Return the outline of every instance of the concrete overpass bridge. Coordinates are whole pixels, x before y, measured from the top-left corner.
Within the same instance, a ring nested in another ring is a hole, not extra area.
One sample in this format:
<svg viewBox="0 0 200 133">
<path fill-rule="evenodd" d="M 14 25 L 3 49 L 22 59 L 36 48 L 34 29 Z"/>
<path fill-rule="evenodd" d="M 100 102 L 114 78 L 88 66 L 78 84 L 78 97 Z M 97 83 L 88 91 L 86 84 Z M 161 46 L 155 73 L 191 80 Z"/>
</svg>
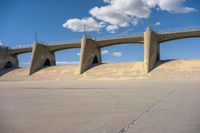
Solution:
<svg viewBox="0 0 200 133">
<path fill-rule="evenodd" d="M 18 67 L 18 60 L 17 55 L 29 52 L 32 52 L 31 62 L 29 72 L 29 76 L 45 66 L 49 66 L 56 65 L 55 56 L 55 52 L 60 50 L 76 48 L 81 48 L 80 56 L 79 73 L 81 74 L 90 69 L 93 64 L 102 64 L 101 53 L 101 48 L 114 45 L 129 44 L 127 43 L 136 44 L 144 44 L 144 71 L 147 73 L 151 71 L 155 67 L 156 63 L 160 60 L 160 44 L 165 42 L 178 39 L 189 38 L 200 37 L 200 29 L 190 29 L 172 32 L 164 32 L 160 33 L 147 28 L 144 34 L 135 36 L 120 37 L 116 38 L 112 38 L 97 40 L 93 38 L 83 35 L 83 36 L 80 42 L 71 42 L 61 43 L 49 45 L 43 42 L 34 42 L 33 47 L 17 48 L 13 48 L 15 49 L 9 48 L 4 46 L 0 47 L 0 69 L 3 69 L 13 67 Z"/>
</svg>

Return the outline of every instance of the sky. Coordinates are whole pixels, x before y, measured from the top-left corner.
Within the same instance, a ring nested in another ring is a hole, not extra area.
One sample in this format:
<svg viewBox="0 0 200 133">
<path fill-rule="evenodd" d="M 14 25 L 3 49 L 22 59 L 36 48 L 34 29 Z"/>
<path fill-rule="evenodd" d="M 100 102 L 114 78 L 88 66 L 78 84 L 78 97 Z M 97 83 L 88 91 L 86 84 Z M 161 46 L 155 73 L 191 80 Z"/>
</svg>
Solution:
<svg viewBox="0 0 200 133">
<path fill-rule="evenodd" d="M 110 36 L 133 35 L 136 33 L 144 32 L 147 26 L 147 19 L 150 18 L 150 24 L 152 29 L 158 30 L 164 30 L 189 27 L 200 27 L 200 0 L 0 0 L 0 36 L 1 44 L 9 47 L 29 45 L 33 43 L 35 36 L 35 31 L 37 34 L 37 40 L 50 43 L 50 42 L 73 41 L 80 41 L 83 34 L 84 28 L 87 34 L 98 39 Z M 161 44 L 161 60 L 172 59 L 200 58 L 200 38 L 191 38 L 189 39 L 184 39 L 167 42 Z M 125 45 L 119 45 L 106 47 L 101 50 L 103 62 L 118 62 L 143 61 L 143 45 L 139 44 L 127 44 Z M 79 62 L 80 49 L 70 49 L 56 52 L 56 60 L 58 65 L 67 64 L 71 64 Z M 30 63 L 31 53 L 28 53 L 19 55 L 19 62 L 22 67 L 26 66 Z"/>
</svg>

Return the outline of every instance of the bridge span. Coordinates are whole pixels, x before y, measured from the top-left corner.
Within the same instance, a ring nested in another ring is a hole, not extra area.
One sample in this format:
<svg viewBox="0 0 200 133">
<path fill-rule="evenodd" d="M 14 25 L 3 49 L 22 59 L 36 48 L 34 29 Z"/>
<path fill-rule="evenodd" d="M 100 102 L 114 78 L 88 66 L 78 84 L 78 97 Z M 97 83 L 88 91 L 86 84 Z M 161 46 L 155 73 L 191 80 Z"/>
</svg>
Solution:
<svg viewBox="0 0 200 133">
<path fill-rule="evenodd" d="M 54 44 L 50 44 L 43 42 L 34 42 L 33 45 L 34 46 L 22 48 L 10 48 L 3 46 L 0 47 L 0 69 L 4 69 L 13 67 L 14 68 L 18 67 L 18 60 L 17 55 L 25 53 L 32 52 L 31 61 L 29 71 L 29 75 L 31 75 L 37 71 L 45 66 L 49 66 L 56 65 L 55 56 L 55 52 L 60 50 L 77 48 L 81 49 L 80 57 L 79 72 L 81 74 L 90 69 L 93 64 L 102 64 L 101 53 L 101 48 L 114 45 L 125 44 L 131 43 L 132 44 L 144 44 L 144 70 L 147 74 L 154 68 L 156 64 L 160 59 L 160 43 L 161 43 L 173 40 L 187 38 L 200 37 L 200 28 L 198 29 L 186 30 L 182 31 L 170 32 L 160 33 L 151 29 L 147 28 L 143 35 L 120 37 L 116 38 L 112 38 L 97 40 L 93 38 L 88 37 L 84 34 L 80 42 L 69 42 Z"/>
</svg>

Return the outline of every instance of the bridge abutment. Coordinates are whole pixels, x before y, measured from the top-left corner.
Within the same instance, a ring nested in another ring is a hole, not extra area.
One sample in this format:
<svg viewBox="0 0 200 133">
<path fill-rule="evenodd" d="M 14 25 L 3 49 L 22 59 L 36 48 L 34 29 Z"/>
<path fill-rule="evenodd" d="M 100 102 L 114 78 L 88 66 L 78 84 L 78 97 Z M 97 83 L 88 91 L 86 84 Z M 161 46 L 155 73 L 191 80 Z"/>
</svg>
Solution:
<svg viewBox="0 0 200 133">
<path fill-rule="evenodd" d="M 157 33 L 154 33 L 156 32 L 149 30 L 151 29 L 147 29 L 144 33 L 144 69 L 145 73 L 148 73 L 154 68 L 157 61 L 160 60 L 160 46 Z"/>
<path fill-rule="evenodd" d="M 18 66 L 18 60 L 17 55 L 12 55 L 10 49 L 7 47 L 1 46 L 0 49 L 0 69 L 11 68 L 17 68 Z"/>
<path fill-rule="evenodd" d="M 83 37 L 81 41 L 81 45 L 80 62 L 80 71 L 79 73 L 81 74 L 88 70 L 91 67 L 96 64 L 101 64 L 102 62 L 101 56 L 101 52 L 100 48 L 96 47 L 95 40 L 91 39 L 86 37 L 86 35 L 83 35 Z"/>
<path fill-rule="evenodd" d="M 47 66 L 51 66 L 56 65 L 55 59 L 55 55 L 54 52 L 49 52 L 48 46 L 46 44 L 36 43 L 33 46 L 32 55 L 31 62 L 30 66 L 29 75 L 31 75 L 40 69 Z"/>
</svg>

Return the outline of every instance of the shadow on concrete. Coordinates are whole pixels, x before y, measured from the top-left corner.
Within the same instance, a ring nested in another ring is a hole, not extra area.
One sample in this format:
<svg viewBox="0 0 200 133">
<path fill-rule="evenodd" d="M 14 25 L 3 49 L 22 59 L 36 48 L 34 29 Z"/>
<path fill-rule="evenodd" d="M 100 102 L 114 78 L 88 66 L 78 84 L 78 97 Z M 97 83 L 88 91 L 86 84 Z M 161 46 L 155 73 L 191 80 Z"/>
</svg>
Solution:
<svg viewBox="0 0 200 133">
<path fill-rule="evenodd" d="M 154 69 L 150 71 L 152 71 L 156 68 L 166 63 L 177 60 L 178 59 L 171 59 L 167 60 L 161 60 L 156 62 L 158 63 L 156 63 L 154 68 L 152 68 Z"/>
<path fill-rule="evenodd" d="M 97 66 L 107 64 L 105 63 L 95 63 L 97 64 L 93 64 L 84 71 L 84 73 L 93 68 Z"/>
<path fill-rule="evenodd" d="M 0 69 L 0 77 L 7 73 L 10 73 L 8 72 L 12 71 L 16 69 L 19 69 L 21 67 L 16 67 L 18 68 L 12 68 Z"/>
</svg>

